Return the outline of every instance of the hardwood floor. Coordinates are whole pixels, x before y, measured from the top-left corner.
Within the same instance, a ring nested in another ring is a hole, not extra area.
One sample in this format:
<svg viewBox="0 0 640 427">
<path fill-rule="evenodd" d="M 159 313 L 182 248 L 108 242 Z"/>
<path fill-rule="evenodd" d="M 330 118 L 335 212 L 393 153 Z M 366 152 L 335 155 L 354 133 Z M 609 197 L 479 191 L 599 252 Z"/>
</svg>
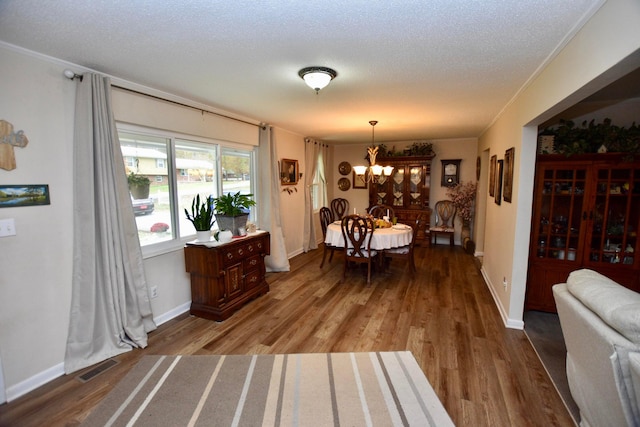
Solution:
<svg viewBox="0 0 640 427">
<path fill-rule="evenodd" d="M 339 253 L 320 270 L 322 249 L 292 258 L 290 272 L 268 274 L 271 291 L 243 308 L 226 321 L 218 323 L 185 314 L 162 325 L 150 335 L 148 348 L 114 357 L 120 363 L 84 384 L 73 375 L 59 378 L 11 403 L 0 406 L 0 426 L 76 425 L 86 416 L 141 357 L 148 354 L 223 354 L 381 351 L 411 350 L 456 425 L 463 426 L 574 426 L 573 422 L 523 331 L 506 329 L 473 258 L 457 246 L 416 247 L 418 273 L 413 280 L 405 263 L 393 261 L 386 273 L 374 272 L 371 285 L 366 285 L 366 272 L 353 269 L 348 271 L 346 280 L 342 282 L 343 257 Z"/>
</svg>

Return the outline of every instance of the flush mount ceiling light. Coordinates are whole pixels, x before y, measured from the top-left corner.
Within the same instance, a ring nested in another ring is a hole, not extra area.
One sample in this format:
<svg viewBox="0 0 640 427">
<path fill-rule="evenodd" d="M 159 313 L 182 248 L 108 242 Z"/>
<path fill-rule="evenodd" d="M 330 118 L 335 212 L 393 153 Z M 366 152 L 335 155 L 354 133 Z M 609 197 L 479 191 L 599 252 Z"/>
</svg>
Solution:
<svg viewBox="0 0 640 427">
<path fill-rule="evenodd" d="M 329 84 L 329 82 L 337 76 L 337 72 L 331 68 L 316 66 L 302 68 L 298 73 L 298 74 L 305 82 L 308 86 L 315 90 L 317 93 Z"/>
</svg>

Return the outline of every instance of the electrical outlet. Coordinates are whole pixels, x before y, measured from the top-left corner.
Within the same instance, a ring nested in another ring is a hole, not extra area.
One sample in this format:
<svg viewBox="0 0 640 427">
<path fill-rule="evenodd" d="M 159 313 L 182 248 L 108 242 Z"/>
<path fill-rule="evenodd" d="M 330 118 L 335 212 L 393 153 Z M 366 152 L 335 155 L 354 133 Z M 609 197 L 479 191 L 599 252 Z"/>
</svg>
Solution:
<svg viewBox="0 0 640 427">
<path fill-rule="evenodd" d="M 151 299 L 157 298 L 158 294 L 158 291 L 157 286 L 152 286 L 150 287 Z"/>
<path fill-rule="evenodd" d="M 9 218 L 7 219 L 1 219 L 0 222 L 0 237 L 16 236 L 15 222 L 13 218 Z"/>
</svg>

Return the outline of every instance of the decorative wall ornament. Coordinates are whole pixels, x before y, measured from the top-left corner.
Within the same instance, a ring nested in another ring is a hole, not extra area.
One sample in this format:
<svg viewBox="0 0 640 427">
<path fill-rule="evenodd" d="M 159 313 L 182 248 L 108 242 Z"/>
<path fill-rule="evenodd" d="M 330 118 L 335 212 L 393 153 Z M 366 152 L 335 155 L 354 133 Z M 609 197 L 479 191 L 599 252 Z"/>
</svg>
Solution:
<svg viewBox="0 0 640 427">
<path fill-rule="evenodd" d="M 7 170 L 12 170 L 16 168 L 16 162 L 13 147 L 17 147 L 24 148 L 28 143 L 28 139 L 22 130 L 15 132 L 13 130 L 13 125 L 7 121 L 3 120 L 0 120 L 0 168 Z"/>
</svg>

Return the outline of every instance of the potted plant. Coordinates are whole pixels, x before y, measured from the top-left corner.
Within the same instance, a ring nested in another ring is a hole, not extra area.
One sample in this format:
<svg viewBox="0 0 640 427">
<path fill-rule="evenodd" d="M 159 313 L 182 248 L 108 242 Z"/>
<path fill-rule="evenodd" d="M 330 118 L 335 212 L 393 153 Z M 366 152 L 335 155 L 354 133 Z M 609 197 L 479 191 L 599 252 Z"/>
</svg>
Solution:
<svg viewBox="0 0 640 427">
<path fill-rule="evenodd" d="M 242 194 L 239 192 L 235 193 L 229 193 L 218 197 L 213 200 L 215 208 L 215 214 L 220 230 L 231 230 L 234 236 L 242 235 L 246 234 L 246 223 L 249 215 L 248 210 L 251 206 L 255 206 L 255 201 L 251 199 L 254 194 Z"/>
<path fill-rule="evenodd" d="M 211 228 L 215 222 L 213 206 L 213 196 L 208 196 L 201 204 L 201 200 L 199 194 L 192 200 L 191 211 L 190 213 L 185 207 L 185 213 L 187 218 L 193 225 L 196 230 L 197 238 L 198 241 L 209 241 L 211 237 Z"/>
<path fill-rule="evenodd" d="M 148 199 L 149 195 L 150 186 L 150 182 L 149 178 L 143 175 L 138 175 L 131 172 L 127 177 L 129 189 L 133 198 L 136 199 Z"/>
</svg>

